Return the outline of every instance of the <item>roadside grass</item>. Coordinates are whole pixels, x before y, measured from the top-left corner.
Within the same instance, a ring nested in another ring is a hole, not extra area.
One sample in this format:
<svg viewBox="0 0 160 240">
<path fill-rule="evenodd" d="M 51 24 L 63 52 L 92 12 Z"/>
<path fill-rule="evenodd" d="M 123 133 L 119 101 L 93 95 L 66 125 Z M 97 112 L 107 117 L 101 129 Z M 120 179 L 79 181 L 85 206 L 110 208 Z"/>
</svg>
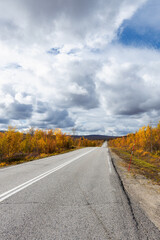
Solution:
<svg viewBox="0 0 160 240">
<path fill-rule="evenodd" d="M 81 147 L 74 147 L 76 148 L 68 149 L 64 150 L 50 154 L 46 154 L 44 153 L 33 155 L 35 154 L 29 154 L 26 156 L 16 160 L 17 159 L 13 160 L 12 159 L 10 160 L 4 160 L 1 162 L 0 163 L 0 168 L 9 166 L 14 165 L 20 164 L 22 163 L 29 162 L 34 160 L 38 160 L 44 158 L 53 156 L 66 153 L 69 152 L 79 149 L 83 148 Z"/>
<path fill-rule="evenodd" d="M 152 180 L 160 185 L 160 158 L 155 155 L 143 154 L 142 152 L 142 156 L 136 156 L 136 152 L 135 155 L 132 156 L 131 169 L 132 174 L 134 174 L 138 173 L 143 175 L 147 178 Z M 125 167 L 127 167 L 128 168 L 131 156 L 131 153 L 128 152 L 123 149 L 119 148 L 112 148 L 110 149 L 114 152 L 121 158 L 125 161 Z"/>
</svg>

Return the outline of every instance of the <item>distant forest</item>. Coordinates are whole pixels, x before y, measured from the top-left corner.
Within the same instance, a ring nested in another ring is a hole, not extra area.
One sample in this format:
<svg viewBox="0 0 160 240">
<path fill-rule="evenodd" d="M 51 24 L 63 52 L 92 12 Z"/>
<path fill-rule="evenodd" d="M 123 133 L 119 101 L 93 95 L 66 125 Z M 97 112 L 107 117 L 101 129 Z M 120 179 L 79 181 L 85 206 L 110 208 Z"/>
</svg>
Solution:
<svg viewBox="0 0 160 240">
<path fill-rule="evenodd" d="M 61 153 L 75 149 L 85 147 L 90 147 L 101 146 L 104 140 L 90 140 L 83 137 L 75 137 L 69 136 L 64 133 L 59 129 L 51 130 L 53 129 L 47 130 L 42 130 L 38 129 L 34 130 L 33 128 L 30 129 L 25 133 L 18 131 L 13 127 L 9 127 L 7 132 L 0 132 L 0 166 L 4 166 L 13 163 L 17 163 L 34 159 L 48 156 L 56 154 Z"/>
</svg>

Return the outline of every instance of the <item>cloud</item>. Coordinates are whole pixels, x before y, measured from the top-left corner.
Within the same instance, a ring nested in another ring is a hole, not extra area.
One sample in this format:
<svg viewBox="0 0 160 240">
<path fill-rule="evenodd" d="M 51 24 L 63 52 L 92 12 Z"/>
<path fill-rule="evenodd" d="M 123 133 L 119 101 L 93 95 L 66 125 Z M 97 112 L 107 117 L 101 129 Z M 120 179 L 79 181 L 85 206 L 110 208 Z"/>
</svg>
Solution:
<svg viewBox="0 0 160 240">
<path fill-rule="evenodd" d="M 159 30 L 156 23 L 159 18 L 150 13 L 148 2 L 144 0 L 126 1 L 113 0 L 87 1 L 71 0 L 67 1 L 63 0 L 37 0 L 33 1 L 17 0 L 0 1 L 0 29 L 1 33 L 0 40 L 0 72 L 1 76 L 0 83 L 0 113 L 2 125 L 7 128 L 8 123 L 17 125 L 22 129 L 32 126 L 43 128 L 50 128 L 59 127 L 69 132 L 74 125 L 78 133 L 102 133 L 118 135 L 132 131 L 145 124 L 152 118 L 158 119 L 160 111 L 159 106 L 160 85 L 159 76 L 160 53 L 155 49 L 150 49 L 148 44 L 143 48 L 140 43 L 146 37 L 146 33 L 151 27 L 156 36 Z M 124 42 L 125 36 L 136 41 L 137 45 Z M 145 32 L 140 40 L 141 33 L 140 28 Z M 152 25 L 147 19 L 149 15 Z M 150 36 L 156 44 L 155 38 Z M 133 30 L 138 35 L 133 35 Z"/>
<path fill-rule="evenodd" d="M 13 1 L 7 0 L 0 3 L 1 23 L 2 27 L 1 36 L 3 36 L 3 40 L 9 40 L 9 37 L 13 31 L 12 42 L 19 39 L 20 46 L 27 42 L 28 44 L 33 42 L 45 44 L 51 43 L 62 45 L 68 43 L 72 43 L 78 40 L 90 46 L 97 44 L 100 46 L 111 40 L 117 28 L 122 22 L 126 18 L 130 17 L 135 11 L 145 0 L 138 0 L 134 1 L 134 4 L 124 0 L 121 1 L 117 0 L 108 1 L 104 0 L 97 1 L 93 0 L 84 1 L 86 0 L 70 0 L 66 2 L 65 0 L 45 0 L 47 1 L 39 0 L 32 1 L 18 0 Z"/>
<path fill-rule="evenodd" d="M 41 114 L 46 112 L 48 109 L 48 104 L 46 102 L 38 101 L 37 102 L 37 107 L 36 112 Z"/>
<path fill-rule="evenodd" d="M 83 91 L 70 92 L 68 97 L 69 99 L 69 104 L 72 106 L 81 107 L 85 109 L 88 109 L 97 108 L 99 104 L 99 101 L 97 97 L 95 82 L 95 79 L 88 75 L 83 76 L 79 75 L 81 76 L 76 76 L 76 78 L 73 78 L 72 81 L 74 81 L 70 84 L 77 84 L 77 86 Z"/>
<path fill-rule="evenodd" d="M 49 105 L 47 110 L 43 111 L 43 114 L 45 111 L 45 115 L 41 116 L 41 118 L 39 118 L 40 116 L 36 118 L 33 118 L 30 125 L 42 128 L 57 128 L 55 127 L 62 128 L 68 128 L 73 127 L 75 123 L 74 122 L 71 117 L 70 118 L 67 110 L 62 110 L 52 109 Z M 38 113 L 40 113 L 39 111 Z"/>
<path fill-rule="evenodd" d="M 8 124 L 9 123 L 9 119 L 1 118 L 0 119 L 0 124 Z"/>
<path fill-rule="evenodd" d="M 18 69 L 22 67 L 19 65 L 20 64 L 15 63 L 11 63 L 5 66 L 6 69 Z"/>
<path fill-rule="evenodd" d="M 7 108 L 6 111 L 7 109 L 7 115 L 9 118 L 10 119 L 18 120 L 22 119 L 26 119 L 31 118 L 33 110 L 33 108 L 31 104 L 22 104 L 16 101 L 15 102 L 10 104 Z"/>
<path fill-rule="evenodd" d="M 71 106 L 82 107 L 86 109 L 90 109 L 98 107 L 98 100 L 96 96 L 96 95 L 80 94 L 70 94 L 70 103 L 73 105 Z"/>
<path fill-rule="evenodd" d="M 50 110 L 47 115 L 47 117 L 43 120 L 49 124 L 53 125 L 57 127 L 58 127 L 58 126 L 62 128 L 69 127 L 75 126 L 74 125 L 74 124 L 72 120 L 68 115 L 68 114 L 67 110 L 52 110 L 52 111 Z"/>
<path fill-rule="evenodd" d="M 104 64 L 102 68 L 97 75 L 99 79 L 99 89 L 102 93 L 101 100 L 105 106 L 109 114 L 126 115 L 140 115 L 147 112 L 149 113 L 153 111 L 159 110 L 159 102 L 158 97 L 160 93 L 159 83 L 157 77 L 159 73 L 159 69 L 157 64 L 155 63 L 159 62 L 159 52 L 156 56 L 154 51 L 148 50 L 136 50 L 135 48 L 130 50 L 123 47 L 117 47 L 117 52 L 114 57 L 113 51 L 111 61 Z M 123 55 L 123 60 L 118 56 L 120 50 Z M 152 57 L 152 63 L 148 63 L 148 58 Z M 146 60 L 145 58 L 143 53 L 147 54 L 146 55 Z"/>
<path fill-rule="evenodd" d="M 16 38 L 20 37 L 19 27 L 13 22 L 8 18 L 9 19 L 5 19 L 1 18 L 0 22 L 0 26 L 1 36 L 0 38 L 5 41 L 9 41 L 12 37 L 14 40 L 14 38 L 18 39 Z"/>
</svg>

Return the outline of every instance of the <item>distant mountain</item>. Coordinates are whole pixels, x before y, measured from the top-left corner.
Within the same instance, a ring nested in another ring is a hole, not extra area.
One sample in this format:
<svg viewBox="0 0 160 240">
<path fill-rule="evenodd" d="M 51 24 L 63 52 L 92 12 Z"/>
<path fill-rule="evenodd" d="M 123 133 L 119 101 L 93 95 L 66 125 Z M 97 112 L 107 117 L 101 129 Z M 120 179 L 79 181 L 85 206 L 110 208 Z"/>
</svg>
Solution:
<svg viewBox="0 0 160 240">
<path fill-rule="evenodd" d="M 100 135 L 72 135 L 73 138 L 82 138 L 83 137 L 89 140 L 108 140 L 116 138 L 116 136 L 112 136 Z"/>
</svg>

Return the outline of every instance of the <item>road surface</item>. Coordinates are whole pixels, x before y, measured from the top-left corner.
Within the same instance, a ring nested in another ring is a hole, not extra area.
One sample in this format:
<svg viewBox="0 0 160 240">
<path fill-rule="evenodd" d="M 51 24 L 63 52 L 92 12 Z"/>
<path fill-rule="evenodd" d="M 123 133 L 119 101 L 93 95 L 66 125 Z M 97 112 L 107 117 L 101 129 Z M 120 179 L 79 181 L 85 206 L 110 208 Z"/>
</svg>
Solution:
<svg viewBox="0 0 160 240">
<path fill-rule="evenodd" d="M 0 169 L 0 240 L 18 240 L 22 239 L 31 240 L 60 240 L 62 239 L 67 240 L 71 239 L 76 240 L 80 239 L 84 240 L 95 239 L 99 240 L 108 239 L 134 240 L 141 239 L 159 239 L 158 232 L 143 215 L 144 220 L 148 225 L 146 226 L 148 233 L 144 231 L 139 232 L 139 228 L 135 219 L 129 202 L 123 190 L 118 177 L 111 162 L 107 147 L 105 145 L 100 148 L 86 148 L 67 153 L 18 165 Z"/>
</svg>

